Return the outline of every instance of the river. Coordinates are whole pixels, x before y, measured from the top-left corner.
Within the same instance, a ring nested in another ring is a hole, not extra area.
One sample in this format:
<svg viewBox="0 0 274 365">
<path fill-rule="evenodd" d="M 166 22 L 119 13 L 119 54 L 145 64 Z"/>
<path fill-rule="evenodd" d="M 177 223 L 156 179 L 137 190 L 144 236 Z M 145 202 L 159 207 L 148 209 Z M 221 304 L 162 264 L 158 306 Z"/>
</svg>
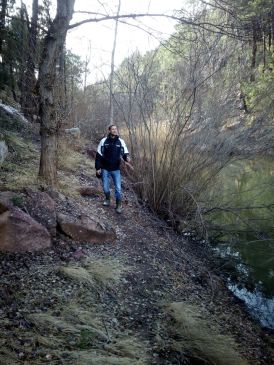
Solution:
<svg viewBox="0 0 274 365">
<path fill-rule="evenodd" d="M 228 275 L 228 286 L 233 293 L 245 302 L 249 310 L 261 323 L 265 327 L 274 329 L 274 157 L 261 157 L 260 158 L 235 160 L 222 170 L 217 179 L 217 183 L 210 193 L 212 206 L 220 208 L 205 216 L 210 228 L 209 235 L 215 243 L 213 247 L 216 253 L 224 259 L 224 268 Z"/>
</svg>

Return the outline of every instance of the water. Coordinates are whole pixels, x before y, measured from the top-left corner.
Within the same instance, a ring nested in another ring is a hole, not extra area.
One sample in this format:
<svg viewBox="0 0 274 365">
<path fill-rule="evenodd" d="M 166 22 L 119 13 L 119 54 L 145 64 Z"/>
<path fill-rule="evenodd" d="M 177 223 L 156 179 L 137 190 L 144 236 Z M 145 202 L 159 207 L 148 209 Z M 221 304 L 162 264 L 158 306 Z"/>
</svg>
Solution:
<svg viewBox="0 0 274 365">
<path fill-rule="evenodd" d="M 274 329 L 274 158 L 265 157 L 251 160 L 244 159 L 235 161 L 228 166 L 221 172 L 216 185 L 211 193 L 212 205 L 223 208 L 212 211 L 206 218 L 211 227 L 209 231 L 210 235 L 218 243 L 214 249 L 226 262 L 225 267 L 230 277 L 228 285 L 235 295 L 244 301 L 252 314 L 258 318 L 263 326 Z"/>
</svg>

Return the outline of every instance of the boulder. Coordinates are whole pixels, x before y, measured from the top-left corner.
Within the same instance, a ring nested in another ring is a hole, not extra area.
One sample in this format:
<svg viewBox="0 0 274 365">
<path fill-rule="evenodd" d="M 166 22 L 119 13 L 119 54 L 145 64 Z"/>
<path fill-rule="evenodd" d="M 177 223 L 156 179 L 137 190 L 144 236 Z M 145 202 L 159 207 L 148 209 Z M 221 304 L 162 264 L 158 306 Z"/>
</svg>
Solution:
<svg viewBox="0 0 274 365">
<path fill-rule="evenodd" d="M 92 219 L 87 217 L 84 217 L 80 219 L 76 219 L 70 216 L 62 214 L 58 214 L 57 220 L 60 227 L 63 232 L 68 236 L 77 242 L 98 243 L 112 242 L 117 239 L 115 231 L 112 228 L 106 227 Z"/>
<path fill-rule="evenodd" d="M 9 209 L 9 208 L 13 206 L 12 199 L 15 195 L 15 193 L 14 192 L 6 191 L 1 191 L 0 194 L 0 214 L 5 211 Z"/>
<path fill-rule="evenodd" d="M 72 136 L 74 138 L 79 139 L 81 134 L 80 128 L 78 127 L 75 127 L 71 128 L 65 129 L 65 134 L 69 136 Z"/>
<path fill-rule="evenodd" d="M 0 127 L 4 128 L 6 130 L 17 130 L 21 131 L 22 130 L 30 127 L 30 123 L 28 121 L 19 110 L 15 108 L 10 105 L 4 104 L 0 102 Z"/>
<path fill-rule="evenodd" d="M 40 250 L 51 246 L 51 240 L 50 235 L 46 228 L 37 222 L 31 217 L 18 208 L 16 207 L 10 207 L 0 214 L 0 251 L 19 252 L 30 252 Z"/>
<path fill-rule="evenodd" d="M 8 148 L 5 141 L 4 140 L 0 140 L 0 167 L 6 158 L 8 154 Z"/>
<path fill-rule="evenodd" d="M 4 213 L 4 212 L 8 211 L 9 207 L 4 203 L 0 201 L 0 214 Z"/>
<path fill-rule="evenodd" d="M 22 193 L 9 191 L 1 191 L 0 194 L 0 204 L 4 205 L 9 208 L 15 206 L 19 206 L 17 207 L 22 208 L 24 204 L 24 196 Z"/>
<path fill-rule="evenodd" d="M 30 189 L 26 189 L 27 196 L 25 205 L 27 211 L 30 215 L 34 219 L 45 227 L 46 227 L 52 236 L 56 236 L 56 229 L 57 223 L 56 212 L 56 208 L 55 201 L 45 192 L 36 192 Z"/>
</svg>

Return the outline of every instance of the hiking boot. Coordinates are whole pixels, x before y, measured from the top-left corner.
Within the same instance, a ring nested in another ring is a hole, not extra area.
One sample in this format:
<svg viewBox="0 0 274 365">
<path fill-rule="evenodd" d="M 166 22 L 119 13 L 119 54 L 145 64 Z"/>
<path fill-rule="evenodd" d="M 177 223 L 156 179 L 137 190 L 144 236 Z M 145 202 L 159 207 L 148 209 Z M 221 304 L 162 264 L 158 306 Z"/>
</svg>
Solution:
<svg viewBox="0 0 274 365">
<path fill-rule="evenodd" d="M 103 206 L 110 206 L 110 195 L 108 194 L 106 194 L 106 197 L 103 203 Z"/>
<path fill-rule="evenodd" d="M 103 203 L 103 206 L 110 206 L 110 199 L 105 199 Z"/>
<path fill-rule="evenodd" d="M 121 214 L 122 212 L 122 206 L 121 201 L 116 201 L 116 208 L 115 209 L 116 213 Z"/>
</svg>

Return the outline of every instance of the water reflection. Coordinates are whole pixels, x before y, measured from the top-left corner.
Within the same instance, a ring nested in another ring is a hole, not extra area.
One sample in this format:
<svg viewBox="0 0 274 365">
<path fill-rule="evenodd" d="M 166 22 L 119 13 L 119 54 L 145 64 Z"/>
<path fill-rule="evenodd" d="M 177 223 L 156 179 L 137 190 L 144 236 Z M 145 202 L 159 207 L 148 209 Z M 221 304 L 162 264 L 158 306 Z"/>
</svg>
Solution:
<svg viewBox="0 0 274 365">
<path fill-rule="evenodd" d="M 274 207 L 274 158 L 257 158 L 253 160 L 241 160 L 235 161 L 224 169 L 218 178 L 217 183 L 210 193 L 213 207 L 219 207 L 206 217 L 209 227 L 210 236 L 219 243 L 216 248 L 219 255 L 227 260 L 233 283 L 230 280 L 229 287 L 238 297 L 245 301 L 251 312 L 258 317 L 264 326 L 274 328 Z"/>
</svg>

